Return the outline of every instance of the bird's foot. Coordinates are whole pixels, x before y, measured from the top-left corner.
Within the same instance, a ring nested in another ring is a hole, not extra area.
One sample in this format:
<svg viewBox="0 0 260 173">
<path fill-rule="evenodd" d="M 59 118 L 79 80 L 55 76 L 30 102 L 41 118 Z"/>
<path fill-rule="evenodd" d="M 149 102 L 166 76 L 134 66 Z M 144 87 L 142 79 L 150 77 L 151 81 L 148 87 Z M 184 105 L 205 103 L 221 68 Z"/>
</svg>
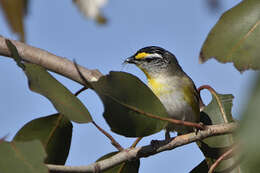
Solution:
<svg viewBox="0 0 260 173">
<path fill-rule="evenodd" d="M 194 126 L 194 131 L 196 135 L 197 135 L 200 130 L 199 128 L 195 128 Z M 201 122 L 198 123 L 203 127 L 205 125 Z"/>
</svg>

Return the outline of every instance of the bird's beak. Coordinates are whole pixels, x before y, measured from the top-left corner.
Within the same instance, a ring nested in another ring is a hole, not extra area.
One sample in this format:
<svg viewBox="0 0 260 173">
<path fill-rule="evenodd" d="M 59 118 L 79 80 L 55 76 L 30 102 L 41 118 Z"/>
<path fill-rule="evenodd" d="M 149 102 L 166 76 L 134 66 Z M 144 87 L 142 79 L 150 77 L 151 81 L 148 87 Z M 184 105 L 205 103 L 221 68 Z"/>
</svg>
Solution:
<svg viewBox="0 0 260 173">
<path fill-rule="evenodd" d="M 136 64 L 136 60 L 134 56 L 132 56 L 128 58 L 123 62 L 126 63 Z"/>
</svg>

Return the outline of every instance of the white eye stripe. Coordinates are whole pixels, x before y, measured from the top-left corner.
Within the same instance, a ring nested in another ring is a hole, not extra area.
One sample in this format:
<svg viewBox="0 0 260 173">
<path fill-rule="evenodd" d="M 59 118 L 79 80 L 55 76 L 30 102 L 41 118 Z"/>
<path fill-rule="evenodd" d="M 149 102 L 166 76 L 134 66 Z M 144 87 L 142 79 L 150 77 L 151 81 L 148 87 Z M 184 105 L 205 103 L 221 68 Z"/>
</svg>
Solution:
<svg viewBox="0 0 260 173">
<path fill-rule="evenodd" d="M 144 58 L 163 58 L 160 54 L 156 53 L 153 53 L 148 55 Z"/>
</svg>

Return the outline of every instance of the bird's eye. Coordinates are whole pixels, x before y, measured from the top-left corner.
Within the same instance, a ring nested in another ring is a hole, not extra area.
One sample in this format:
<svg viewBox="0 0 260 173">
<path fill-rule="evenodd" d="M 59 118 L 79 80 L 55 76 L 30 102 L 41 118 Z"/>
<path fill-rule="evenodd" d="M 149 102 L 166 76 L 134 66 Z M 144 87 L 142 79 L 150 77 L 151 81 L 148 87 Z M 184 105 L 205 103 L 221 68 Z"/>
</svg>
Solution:
<svg viewBox="0 0 260 173">
<path fill-rule="evenodd" d="M 154 59 L 152 58 L 146 58 L 145 61 L 149 63 L 150 62 Z"/>
</svg>

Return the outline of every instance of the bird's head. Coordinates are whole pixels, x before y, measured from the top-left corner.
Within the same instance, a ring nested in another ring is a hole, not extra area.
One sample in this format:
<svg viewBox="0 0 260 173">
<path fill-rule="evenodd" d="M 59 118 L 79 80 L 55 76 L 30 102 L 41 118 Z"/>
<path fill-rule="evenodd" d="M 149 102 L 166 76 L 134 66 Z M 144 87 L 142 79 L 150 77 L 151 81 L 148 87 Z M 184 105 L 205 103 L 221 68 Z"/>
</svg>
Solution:
<svg viewBox="0 0 260 173">
<path fill-rule="evenodd" d="M 125 60 L 125 63 L 129 63 L 134 64 L 138 67 L 147 75 L 162 73 L 164 73 L 170 70 L 172 72 L 177 71 L 182 68 L 180 67 L 176 58 L 172 53 L 160 47 L 154 46 L 148 46 L 150 47 L 145 47 L 139 50 L 133 55 Z"/>
</svg>

